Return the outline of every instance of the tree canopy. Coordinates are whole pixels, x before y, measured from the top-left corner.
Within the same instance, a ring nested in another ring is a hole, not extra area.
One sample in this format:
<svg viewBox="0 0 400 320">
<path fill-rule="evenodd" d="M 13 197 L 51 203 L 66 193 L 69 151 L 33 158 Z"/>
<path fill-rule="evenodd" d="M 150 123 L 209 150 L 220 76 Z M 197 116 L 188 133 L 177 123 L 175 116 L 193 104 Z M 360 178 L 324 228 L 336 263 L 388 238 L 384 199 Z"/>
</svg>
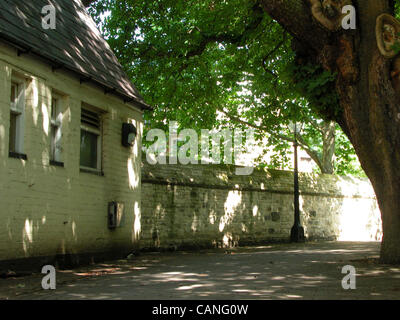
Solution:
<svg viewBox="0 0 400 320">
<path fill-rule="evenodd" d="M 326 110 L 334 113 L 340 110 L 334 86 L 335 76 L 318 65 L 307 64 L 300 67 L 296 64 L 295 43 L 279 23 L 267 15 L 258 0 L 207 1 L 193 1 L 97 0 L 90 9 L 112 48 L 145 99 L 155 110 L 145 116 L 150 128 L 167 128 L 169 120 L 178 121 L 181 128 L 207 129 L 226 127 L 251 127 L 256 129 L 256 136 L 266 151 L 274 150 L 275 156 L 268 166 L 279 167 L 288 163 L 287 153 L 293 138 L 288 129 L 289 122 L 296 121 L 305 123 L 303 132 L 299 138 L 300 146 L 307 151 L 323 172 L 363 175 L 350 142 L 337 125 L 330 123 L 334 116 L 328 117 Z"/>
</svg>

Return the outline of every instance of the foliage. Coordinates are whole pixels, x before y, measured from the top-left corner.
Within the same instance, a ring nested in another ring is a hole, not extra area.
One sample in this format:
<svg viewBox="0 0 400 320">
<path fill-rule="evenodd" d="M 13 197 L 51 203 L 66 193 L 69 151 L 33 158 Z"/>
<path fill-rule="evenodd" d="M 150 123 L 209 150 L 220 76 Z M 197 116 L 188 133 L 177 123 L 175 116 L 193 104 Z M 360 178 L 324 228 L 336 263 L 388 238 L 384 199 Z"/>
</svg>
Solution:
<svg viewBox="0 0 400 320">
<path fill-rule="evenodd" d="M 321 123 L 320 108 L 329 109 L 338 102 L 331 89 L 335 75 L 322 72 L 320 68 L 307 66 L 295 67 L 290 37 L 278 23 L 265 14 L 257 0 L 232 0 L 228 1 L 206 0 L 201 1 L 187 0 L 156 0 L 152 1 L 138 0 L 98 0 L 89 8 L 106 38 L 130 77 L 143 95 L 146 101 L 155 108 L 154 112 L 144 114 L 148 128 L 160 128 L 167 131 L 169 120 L 178 121 L 180 128 L 206 129 L 219 128 L 243 128 L 251 126 L 258 129 L 256 135 L 265 152 L 273 150 L 276 154 L 267 166 L 281 167 L 287 165 L 290 140 L 281 137 L 292 137 L 287 127 L 293 120 L 305 123 L 303 139 L 307 146 L 317 152 L 321 151 L 321 133 L 312 123 Z M 345 168 L 347 159 L 355 152 L 338 128 L 339 139 L 338 146 L 338 172 L 351 172 Z M 341 111 L 335 106 L 336 113 Z M 225 119 L 219 116 L 225 114 Z"/>
<path fill-rule="evenodd" d="M 335 88 L 336 74 L 332 74 L 330 71 L 323 70 L 322 66 L 309 64 L 301 65 L 293 63 L 288 65 L 287 72 L 292 81 L 293 89 L 297 91 L 308 100 L 313 112 L 315 112 L 320 118 L 324 118 L 328 114 L 330 116 L 324 120 L 333 120 L 339 117 L 342 111 L 340 107 L 337 94 Z"/>
<path fill-rule="evenodd" d="M 335 155 L 336 160 L 335 163 L 335 173 L 341 175 L 352 175 L 358 177 L 367 177 L 363 170 L 361 168 L 357 155 L 356 155 L 352 146 L 348 141 L 347 136 L 341 130 L 337 130 L 336 138 Z"/>
</svg>

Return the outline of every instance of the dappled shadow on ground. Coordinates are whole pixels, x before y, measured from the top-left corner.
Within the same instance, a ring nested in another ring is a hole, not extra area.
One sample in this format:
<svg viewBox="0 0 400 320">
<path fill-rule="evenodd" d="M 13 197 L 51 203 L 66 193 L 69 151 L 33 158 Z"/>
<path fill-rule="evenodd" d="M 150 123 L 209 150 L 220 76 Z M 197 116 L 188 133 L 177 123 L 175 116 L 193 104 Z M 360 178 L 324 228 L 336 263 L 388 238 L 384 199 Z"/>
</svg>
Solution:
<svg viewBox="0 0 400 320">
<path fill-rule="evenodd" d="M 123 260 L 98 265 L 69 272 L 81 280 L 58 285 L 57 289 L 52 291 L 42 290 L 20 296 L 19 299 L 381 299 L 400 299 L 400 266 L 390 266 L 377 264 L 374 260 L 378 257 L 379 243 L 337 243 L 286 244 L 252 248 L 240 248 L 228 251 L 212 250 L 193 253 L 148 254 L 131 261 Z M 342 278 L 346 275 L 341 273 L 343 265 L 355 265 L 357 272 L 357 290 L 344 290 L 341 285 Z"/>
</svg>

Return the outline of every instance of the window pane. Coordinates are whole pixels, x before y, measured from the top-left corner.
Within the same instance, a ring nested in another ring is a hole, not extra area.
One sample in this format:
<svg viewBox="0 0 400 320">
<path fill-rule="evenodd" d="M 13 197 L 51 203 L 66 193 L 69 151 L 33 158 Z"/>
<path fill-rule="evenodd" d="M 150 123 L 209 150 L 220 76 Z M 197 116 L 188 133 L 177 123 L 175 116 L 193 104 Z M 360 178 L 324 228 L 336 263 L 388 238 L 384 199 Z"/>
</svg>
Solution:
<svg viewBox="0 0 400 320">
<path fill-rule="evenodd" d="M 10 113 L 10 120 L 9 139 L 9 151 L 14 152 L 16 152 L 16 140 L 17 122 L 17 115 L 13 113 Z"/>
<path fill-rule="evenodd" d="M 56 142 L 56 130 L 57 128 L 55 126 L 51 125 L 51 158 L 49 159 L 54 160 L 56 160 L 55 156 Z"/>
<path fill-rule="evenodd" d="M 18 85 L 14 83 L 12 83 L 11 86 L 11 95 L 10 99 L 11 103 L 15 103 L 16 102 L 18 87 Z"/>
<path fill-rule="evenodd" d="M 81 134 L 80 157 L 80 165 L 83 166 L 98 169 L 97 164 L 97 151 L 98 153 L 97 147 L 98 135 L 84 130 L 81 130 Z"/>
<path fill-rule="evenodd" d="M 51 118 L 54 122 L 56 120 L 57 116 L 57 99 L 53 98 L 52 97 L 51 112 Z"/>
</svg>

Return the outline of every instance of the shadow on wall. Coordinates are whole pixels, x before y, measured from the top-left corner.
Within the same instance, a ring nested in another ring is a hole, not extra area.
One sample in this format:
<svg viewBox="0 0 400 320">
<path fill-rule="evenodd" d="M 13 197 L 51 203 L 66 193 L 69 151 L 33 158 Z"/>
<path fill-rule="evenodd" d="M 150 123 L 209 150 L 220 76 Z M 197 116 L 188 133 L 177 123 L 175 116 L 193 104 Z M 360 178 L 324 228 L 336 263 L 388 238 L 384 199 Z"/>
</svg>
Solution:
<svg viewBox="0 0 400 320">
<path fill-rule="evenodd" d="M 235 176 L 234 166 L 216 165 L 156 165 L 142 164 L 142 220 L 141 247 L 151 249 L 164 249 L 218 247 L 227 247 L 274 242 L 289 241 L 290 230 L 293 224 L 293 173 L 285 171 L 265 170 L 255 170 L 251 176 Z M 368 181 L 326 175 L 300 174 L 300 191 L 301 219 L 308 239 L 321 240 L 345 240 L 362 241 L 381 240 L 381 230 L 380 213 L 375 200 L 372 188 Z"/>
<path fill-rule="evenodd" d="M 0 117 L 1 123 L 1 173 L 2 205 L 6 209 L 1 217 L 4 234 L 8 237 L 1 245 L 2 252 L 0 260 L 35 256 L 50 252 L 63 253 L 70 251 L 69 244 L 73 247 L 78 240 L 78 223 L 79 219 L 74 210 L 70 210 L 70 194 L 72 186 L 73 175 L 69 175 L 69 167 L 61 168 L 49 165 L 50 143 L 50 88 L 46 88 L 37 78 L 33 77 L 26 81 L 24 132 L 24 151 L 28 156 L 28 160 L 8 158 L 9 114 L 9 104 L 2 104 Z M 64 126 L 66 130 L 70 127 L 71 115 L 69 106 L 63 111 Z M 11 79 L 11 69 L 7 68 L 6 78 Z"/>
</svg>

